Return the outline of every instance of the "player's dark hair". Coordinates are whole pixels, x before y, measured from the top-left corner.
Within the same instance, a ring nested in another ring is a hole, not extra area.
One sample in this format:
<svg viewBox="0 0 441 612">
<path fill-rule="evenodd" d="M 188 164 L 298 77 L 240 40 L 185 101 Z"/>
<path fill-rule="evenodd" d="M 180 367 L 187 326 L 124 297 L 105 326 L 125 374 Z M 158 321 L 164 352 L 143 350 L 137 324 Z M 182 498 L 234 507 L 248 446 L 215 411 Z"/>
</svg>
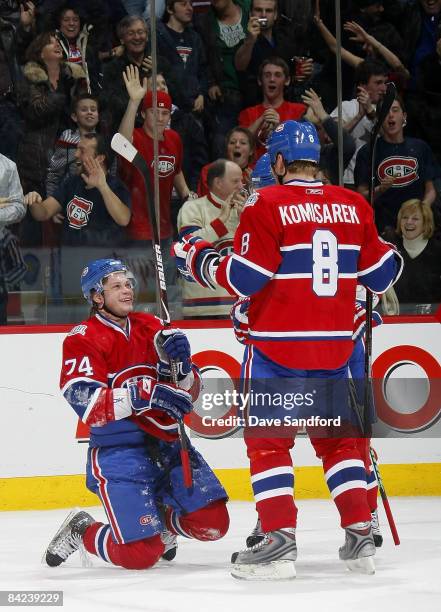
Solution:
<svg viewBox="0 0 441 612">
<path fill-rule="evenodd" d="M 215 178 L 223 178 L 225 174 L 226 168 L 227 160 L 223 158 L 219 158 L 212 163 L 209 167 L 207 173 L 207 186 L 211 191 Z"/>
<path fill-rule="evenodd" d="M 380 61 L 368 59 L 363 61 L 356 67 L 354 77 L 355 82 L 355 86 L 362 85 L 366 85 L 372 76 L 388 76 L 388 70 L 384 63 Z"/>
<path fill-rule="evenodd" d="M 260 65 L 258 69 L 258 80 L 262 82 L 262 77 L 264 69 L 269 65 L 274 65 L 280 67 L 283 71 L 286 79 L 290 78 L 290 71 L 287 63 L 282 58 L 278 57 L 271 57 L 264 60 Z"/>
</svg>

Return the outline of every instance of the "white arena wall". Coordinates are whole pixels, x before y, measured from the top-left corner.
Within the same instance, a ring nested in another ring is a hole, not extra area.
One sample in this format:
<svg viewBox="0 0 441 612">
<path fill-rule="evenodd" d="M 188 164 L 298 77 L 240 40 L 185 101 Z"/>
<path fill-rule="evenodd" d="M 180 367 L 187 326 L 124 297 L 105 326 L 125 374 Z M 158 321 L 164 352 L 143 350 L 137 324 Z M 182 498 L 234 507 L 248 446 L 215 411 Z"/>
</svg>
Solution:
<svg viewBox="0 0 441 612">
<path fill-rule="evenodd" d="M 73 505 L 93 505 L 99 501 L 85 489 L 84 476 L 87 444 L 80 440 L 86 435 L 78 426 L 78 419 L 59 392 L 58 381 L 61 362 L 61 344 L 70 326 L 49 326 L 45 327 L 1 328 L 0 335 L 1 370 L 0 375 L 0 427 L 1 435 L 0 458 L 0 510 L 67 507 Z M 373 444 L 379 456 L 383 478 L 389 495 L 441 495 L 441 326 L 437 317 L 387 318 L 381 327 L 374 329 L 373 354 L 374 376 L 387 379 L 387 383 L 376 400 L 379 416 L 392 426 L 383 437 L 375 439 Z M 238 376 L 243 349 L 226 322 L 191 323 L 186 321 L 177 323 L 187 330 L 195 360 L 206 376 Z M 192 441 L 220 477 L 232 499 L 252 500 L 244 441 L 239 437 L 216 440 L 191 437 Z M 296 496 L 301 497 L 324 497 L 328 495 L 319 463 L 307 439 L 299 436 L 293 454 L 296 471 Z"/>
</svg>

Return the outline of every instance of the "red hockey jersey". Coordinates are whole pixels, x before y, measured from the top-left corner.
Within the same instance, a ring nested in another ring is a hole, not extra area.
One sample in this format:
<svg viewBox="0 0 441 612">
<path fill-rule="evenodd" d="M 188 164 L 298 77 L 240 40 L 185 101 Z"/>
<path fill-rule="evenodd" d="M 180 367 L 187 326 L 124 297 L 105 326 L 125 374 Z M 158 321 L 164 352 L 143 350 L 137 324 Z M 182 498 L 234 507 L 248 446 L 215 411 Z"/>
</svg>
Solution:
<svg viewBox="0 0 441 612">
<path fill-rule="evenodd" d="M 60 381 L 60 387 L 64 396 L 83 422 L 94 423 L 93 412 L 96 403 L 96 390 L 104 388 L 117 389 L 126 387 L 128 379 L 138 379 L 144 376 L 156 377 L 156 366 L 158 359 L 153 342 L 154 334 L 163 327 L 158 318 L 144 313 L 131 313 L 128 318 L 128 325 L 126 331 L 113 322 L 98 314 L 74 327 L 65 339 L 63 345 L 63 360 Z M 144 439 L 144 431 L 162 439 L 171 441 L 177 438 L 177 423 L 162 411 L 152 410 L 140 416 L 133 416 L 110 422 L 103 426 L 91 426 L 90 446 L 101 446 L 142 443 Z"/>
<path fill-rule="evenodd" d="M 346 363 L 353 349 L 352 336 L 357 282 L 379 293 L 384 292 L 398 276 L 402 266 L 394 249 L 379 238 L 374 223 L 372 209 L 361 195 L 349 190 L 333 186 L 323 186 L 320 182 L 292 181 L 284 185 L 263 188 L 248 198 L 235 235 L 234 254 L 221 261 L 216 278 L 217 282 L 236 295 L 251 295 L 249 312 L 250 342 L 275 362 L 290 368 L 303 369 L 334 369 Z"/>
</svg>

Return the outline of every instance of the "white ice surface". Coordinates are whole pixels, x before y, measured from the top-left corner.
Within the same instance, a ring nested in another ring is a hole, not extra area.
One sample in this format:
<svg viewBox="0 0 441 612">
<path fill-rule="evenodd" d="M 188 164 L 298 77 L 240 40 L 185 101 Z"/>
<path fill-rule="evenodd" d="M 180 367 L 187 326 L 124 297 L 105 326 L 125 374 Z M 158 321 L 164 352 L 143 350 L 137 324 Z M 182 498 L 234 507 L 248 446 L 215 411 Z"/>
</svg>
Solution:
<svg viewBox="0 0 441 612">
<path fill-rule="evenodd" d="M 256 520 L 252 503 L 230 503 L 231 527 L 225 539 L 212 543 L 202 543 L 191 540 L 180 540 L 178 554 L 174 562 L 158 564 L 155 568 L 144 571 L 131 571 L 113 567 L 94 557 L 92 568 L 82 568 L 78 552 L 59 568 L 51 569 L 40 564 L 40 559 L 48 542 L 66 515 L 66 510 L 0 513 L 0 589 L 43 590 L 64 590 L 64 607 L 51 609 L 84 612 L 112 612 L 117 610 L 152 612 L 342 612 L 433 612 L 441 610 L 441 498 L 392 498 L 391 503 L 402 542 L 399 547 L 394 547 L 382 509 L 380 515 L 385 542 L 375 557 L 377 570 L 375 576 L 362 576 L 351 574 L 338 559 L 338 547 L 343 543 L 343 531 L 339 528 L 336 510 L 329 500 L 298 501 L 299 509 L 297 579 L 288 582 L 264 583 L 237 581 L 229 575 L 229 559 L 232 552 L 243 547 L 244 539 Z M 101 509 L 93 508 L 89 511 L 98 519 L 104 518 Z"/>
</svg>

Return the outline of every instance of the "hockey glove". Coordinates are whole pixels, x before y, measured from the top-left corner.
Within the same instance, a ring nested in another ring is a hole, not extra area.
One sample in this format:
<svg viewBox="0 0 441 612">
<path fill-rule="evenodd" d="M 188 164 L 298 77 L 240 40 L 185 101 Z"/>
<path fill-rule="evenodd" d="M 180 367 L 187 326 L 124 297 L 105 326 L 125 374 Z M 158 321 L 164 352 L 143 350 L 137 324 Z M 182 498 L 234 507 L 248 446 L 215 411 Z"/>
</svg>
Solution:
<svg viewBox="0 0 441 612">
<path fill-rule="evenodd" d="M 160 379 L 170 379 L 171 375 L 171 367 L 170 362 L 173 361 L 179 381 L 184 378 L 192 371 L 191 351 L 189 342 L 185 334 L 180 329 L 163 329 L 156 333 L 154 340 L 154 345 L 160 360 L 157 367 Z"/>
<path fill-rule="evenodd" d="M 182 276 L 188 281 L 197 283 L 206 288 L 216 289 L 215 276 L 215 272 L 219 262 L 219 254 L 210 243 L 197 236 L 191 236 L 190 234 L 179 241 L 173 244 L 171 251 L 176 260 L 177 267 Z"/>
<path fill-rule="evenodd" d="M 355 311 L 353 332 L 352 339 L 355 342 L 363 336 L 365 332 L 366 324 L 366 316 L 365 303 L 356 301 L 355 306 Z M 373 310 L 372 313 L 372 328 L 382 324 L 383 322 L 381 315 L 377 311 Z M 378 297 L 377 300 L 378 303 Z"/>
<path fill-rule="evenodd" d="M 248 312 L 250 301 L 250 297 L 248 297 L 238 299 L 231 309 L 230 314 L 236 339 L 236 340 L 242 344 L 248 344 L 249 329 Z"/>
<path fill-rule="evenodd" d="M 152 409 L 159 410 L 166 413 L 170 417 L 178 422 L 182 421 L 185 415 L 189 413 L 193 409 L 193 405 L 191 395 L 185 391 L 176 388 L 171 385 L 163 383 L 153 383 L 151 379 L 144 378 L 142 380 L 129 384 L 129 395 L 132 408 L 138 416 Z"/>
</svg>

